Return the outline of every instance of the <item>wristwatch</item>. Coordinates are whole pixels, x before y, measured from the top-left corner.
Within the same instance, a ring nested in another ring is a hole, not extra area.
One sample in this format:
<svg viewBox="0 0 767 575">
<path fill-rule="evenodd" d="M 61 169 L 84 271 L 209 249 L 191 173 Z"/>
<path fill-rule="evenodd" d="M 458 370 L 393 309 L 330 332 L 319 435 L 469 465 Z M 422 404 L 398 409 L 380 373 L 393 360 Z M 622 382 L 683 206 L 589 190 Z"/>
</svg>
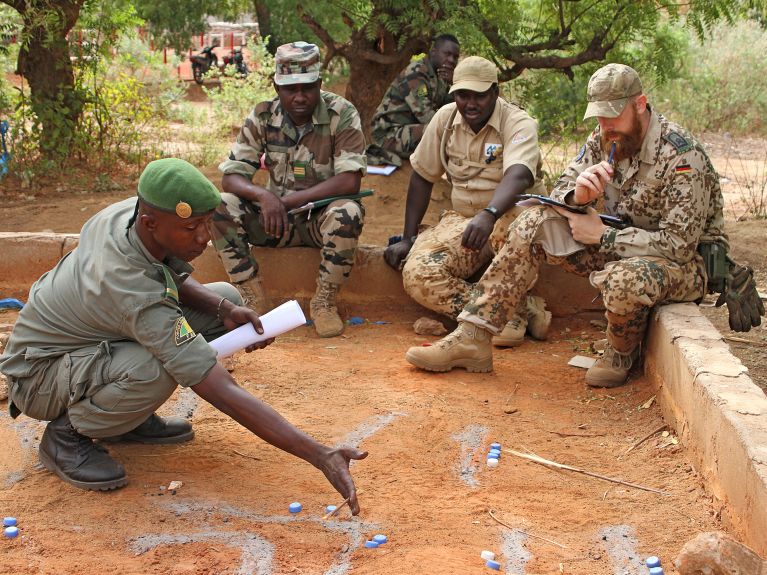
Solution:
<svg viewBox="0 0 767 575">
<path fill-rule="evenodd" d="M 499 210 L 493 206 L 489 206 L 482 209 L 485 211 L 491 214 L 494 218 L 496 220 L 499 218 L 500 214 Z"/>
</svg>

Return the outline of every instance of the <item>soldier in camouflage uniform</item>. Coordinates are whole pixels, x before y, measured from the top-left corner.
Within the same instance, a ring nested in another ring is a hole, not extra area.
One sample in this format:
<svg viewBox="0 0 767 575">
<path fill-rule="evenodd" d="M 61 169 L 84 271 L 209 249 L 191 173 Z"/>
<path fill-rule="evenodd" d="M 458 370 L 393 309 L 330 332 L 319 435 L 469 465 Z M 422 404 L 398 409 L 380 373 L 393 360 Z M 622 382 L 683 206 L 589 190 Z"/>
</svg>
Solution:
<svg viewBox="0 0 767 575">
<path fill-rule="evenodd" d="M 267 305 L 258 271 L 258 265 L 250 250 L 251 245 L 274 247 L 310 246 L 322 249 L 316 292 L 310 303 L 310 313 L 319 336 L 328 337 L 339 335 L 345 329 L 336 306 L 336 296 L 341 286 L 349 277 L 364 219 L 364 209 L 357 200 L 340 198 L 321 208 L 293 216 L 289 211 L 315 201 L 358 194 L 366 166 L 364 138 L 358 113 L 352 104 L 340 96 L 321 90 L 319 48 L 313 44 L 296 42 L 278 47 L 275 58 L 276 70 L 274 81 L 277 97 L 257 105 L 246 120 L 228 158 L 218 167 L 223 173 L 223 201 L 213 218 L 211 232 L 213 243 L 232 282 L 236 283 L 252 307 L 263 314 Z M 266 189 L 254 184 L 251 179 L 261 165 L 261 158 L 270 175 Z"/>
<path fill-rule="evenodd" d="M 459 41 L 453 36 L 446 33 L 437 37 L 427 57 L 409 64 L 390 85 L 376 111 L 371 124 L 373 145 L 371 149 L 377 151 L 375 147 L 381 148 L 394 165 L 400 165 L 399 157 L 407 159 L 417 146 L 423 135 L 425 128 L 437 110 L 453 100 L 449 92 L 454 70 L 459 58 Z"/>
<path fill-rule="evenodd" d="M 0 369 L 10 383 L 9 412 L 15 419 L 20 413 L 48 422 L 38 447 L 42 465 L 76 488 L 110 491 L 128 483 L 124 467 L 109 455 L 104 442 L 129 441 L 151 444 L 176 444 L 194 439 L 191 422 L 179 417 L 161 418 L 154 413 L 181 384 L 266 441 L 302 458 L 321 470 L 344 497 L 353 497 L 353 511 L 358 509 L 354 487 L 348 468 L 350 460 L 365 457 L 364 452 L 349 448 L 332 449 L 305 435 L 268 406 L 240 387 L 217 360 L 216 352 L 207 342 L 246 322 L 263 334 L 257 314 L 243 305 L 239 292 L 226 282 L 202 285 L 192 278 L 190 262 L 204 252 L 210 237 L 207 224 L 222 199 L 216 187 L 191 164 L 171 157 L 149 163 L 138 181 L 138 199 L 127 199 L 100 211 L 83 226 L 78 246 L 33 285 L 0 362 Z M 267 346 L 271 340 L 250 345 L 246 352 Z"/>
<path fill-rule="evenodd" d="M 636 72 L 626 65 L 610 64 L 597 71 L 589 81 L 586 118 L 596 117 L 599 124 L 556 185 L 551 197 L 588 210 L 583 214 L 575 214 L 563 209 L 539 206 L 527 210 L 511 224 L 506 242 L 478 283 L 472 298 L 459 316 L 459 328 L 431 348 L 410 348 L 406 357 L 412 364 L 427 370 L 446 371 L 456 366 L 482 372 L 492 370 L 491 336 L 503 327 L 508 313 L 515 308 L 543 260 L 580 275 L 590 275 L 592 284 L 600 289 L 606 309 L 608 346 L 603 356 L 587 371 L 586 380 L 591 386 L 612 387 L 624 384 L 630 369 L 638 358 L 651 307 L 662 303 L 698 301 L 707 289 L 704 264 L 696 249 L 702 240 L 728 245 L 723 229 L 723 202 L 718 177 L 705 151 L 691 135 L 650 108 Z M 627 226 L 623 230 L 603 224 L 596 209 L 621 218 Z"/>
<path fill-rule="evenodd" d="M 523 210 L 512 207 L 516 196 L 521 192 L 546 193 L 541 178 L 541 159 L 537 136 L 537 124 L 525 111 L 498 97 L 497 67 L 485 58 L 473 56 L 462 61 L 455 70 L 455 82 L 450 91 L 456 94 L 456 102 L 440 109 L 429 124 L 418 147 L 411 157 L 413 172 L 409 184 L 403 236 L 400 241 L 388 247 L 383 257 L 395 269 L 402 268 L 405 291 L 423 306 L 455 319 L 468 301 L 472 285 L 468 280 L 485 268 L 504 243 L 508 224 Z M 542 299 L 532 297 L 520 303 L 520 310 L 510 318 L 502 333 L 493 340 L 496 345 L 510 347 L 523 343 L 526 329 L 537 339 L 544 339 L 551 319 Z M 452 185 L 451 198 L 452 210 L 445 212 L 437 225 L 418 234 L 418 230 L 429 203 L 432 186 L 446 174 Z"/>
</svg>

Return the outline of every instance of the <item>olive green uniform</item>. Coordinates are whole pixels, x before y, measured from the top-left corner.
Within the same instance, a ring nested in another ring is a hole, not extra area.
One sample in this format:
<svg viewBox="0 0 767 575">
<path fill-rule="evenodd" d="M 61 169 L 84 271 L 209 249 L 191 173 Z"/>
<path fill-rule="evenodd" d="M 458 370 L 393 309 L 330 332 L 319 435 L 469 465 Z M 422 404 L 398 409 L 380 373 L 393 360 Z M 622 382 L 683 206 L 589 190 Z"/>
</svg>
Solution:
<svg viewBox="0 0 767 575">
<path fill-rule="evenodd" d="M 216 318 L 188 309 L 179 302 L 178 287 L 193 272 L 190 265 L 176 258 L 162 262 L 154 258 L 142 243 L 134 226 L 127 228 L 136 204 L 136 199 L 129 199 L 108 207 L 89 220 L 82 229 L 79 245 L 32 286 L 28 302 L 20 314 L 8 345 L 0 361 L 0 371 L 9 377 L 11 414 L 15 417 L 20 412 L 38 420 L 54 420 L 67 410 L 71 421 L 79 433 L 95 439 L 127 433 L 142 423 L 168 399 L 177 386 L 191 387 L 203 380 L 216 363 L 216 353 L 205 341 L 225 333 L 224 325 Z M 224 282 L 205 286 L 239 305 L 241 298 L 234 287 Z"/>
</svg>

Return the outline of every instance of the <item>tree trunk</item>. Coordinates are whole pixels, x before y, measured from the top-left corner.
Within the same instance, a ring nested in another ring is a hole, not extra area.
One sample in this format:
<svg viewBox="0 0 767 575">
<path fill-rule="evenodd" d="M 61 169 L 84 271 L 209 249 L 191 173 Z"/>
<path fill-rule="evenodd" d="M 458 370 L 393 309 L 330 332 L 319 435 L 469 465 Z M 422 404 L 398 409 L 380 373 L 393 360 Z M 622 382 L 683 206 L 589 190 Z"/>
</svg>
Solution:
<svg viewBox="0 0 767 575">
<path fill-rule="evenodd" d="M 254 0 L 254 8 L 259 26 L 259 34 L 262 39 L 268 37 L 267 50 L 274 55 L 279 44 L 277 42 L 278 39 L 274 36 L 271 24 L 271 13 L 267 4 L 262 0 Z"/>
<path fill-rule="evenodd" d="M 20 13 L 24 22 L 23 38 L 16 69 L 29 82 L 32 109 L 42 126 L 40 150 L 46 158 L 62 158 L 69 154 L 76 125 L 82 112 L 83 102 L 74 85 L 74 75 L 66 36 L 77 21 L 84 0 L 69 0 L 54 2 L 28 0 L 24 3 L 16 2 L 14 6 Z"/>
</svg>

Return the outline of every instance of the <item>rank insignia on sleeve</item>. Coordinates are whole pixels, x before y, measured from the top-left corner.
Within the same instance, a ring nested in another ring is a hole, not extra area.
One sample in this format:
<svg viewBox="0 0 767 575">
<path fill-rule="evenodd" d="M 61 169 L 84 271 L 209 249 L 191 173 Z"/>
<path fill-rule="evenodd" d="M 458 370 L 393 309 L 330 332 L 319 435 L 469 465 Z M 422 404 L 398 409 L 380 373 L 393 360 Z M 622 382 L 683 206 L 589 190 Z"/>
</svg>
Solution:
<svg viewBox="0 0 767 575">
<path fill-rule="evenodd" d="M 691 150 L 693 147 L 692 143 L 690 142 L 683 136 L 677 132 L 670 132 L 664 136 L 663 135 L 663 139 L 670 143 L 676 150 L 680 154 Z"/>
<path fill-rule="evenodd" d="M 195 338 L 196 334 L 189 324 L 184 316 L 180 316 L 175 322 L 174 331 L 174 336 L 175 344 L 179 346 Z"/>
<path fill-rule="evenodd" d="M 295 161 L 293 167 L 293 172 L 295 180 L 301 180 L 305 179 L 306 175 L 306 167 L 307 163 L 302 161 Z"/>
</svg>

